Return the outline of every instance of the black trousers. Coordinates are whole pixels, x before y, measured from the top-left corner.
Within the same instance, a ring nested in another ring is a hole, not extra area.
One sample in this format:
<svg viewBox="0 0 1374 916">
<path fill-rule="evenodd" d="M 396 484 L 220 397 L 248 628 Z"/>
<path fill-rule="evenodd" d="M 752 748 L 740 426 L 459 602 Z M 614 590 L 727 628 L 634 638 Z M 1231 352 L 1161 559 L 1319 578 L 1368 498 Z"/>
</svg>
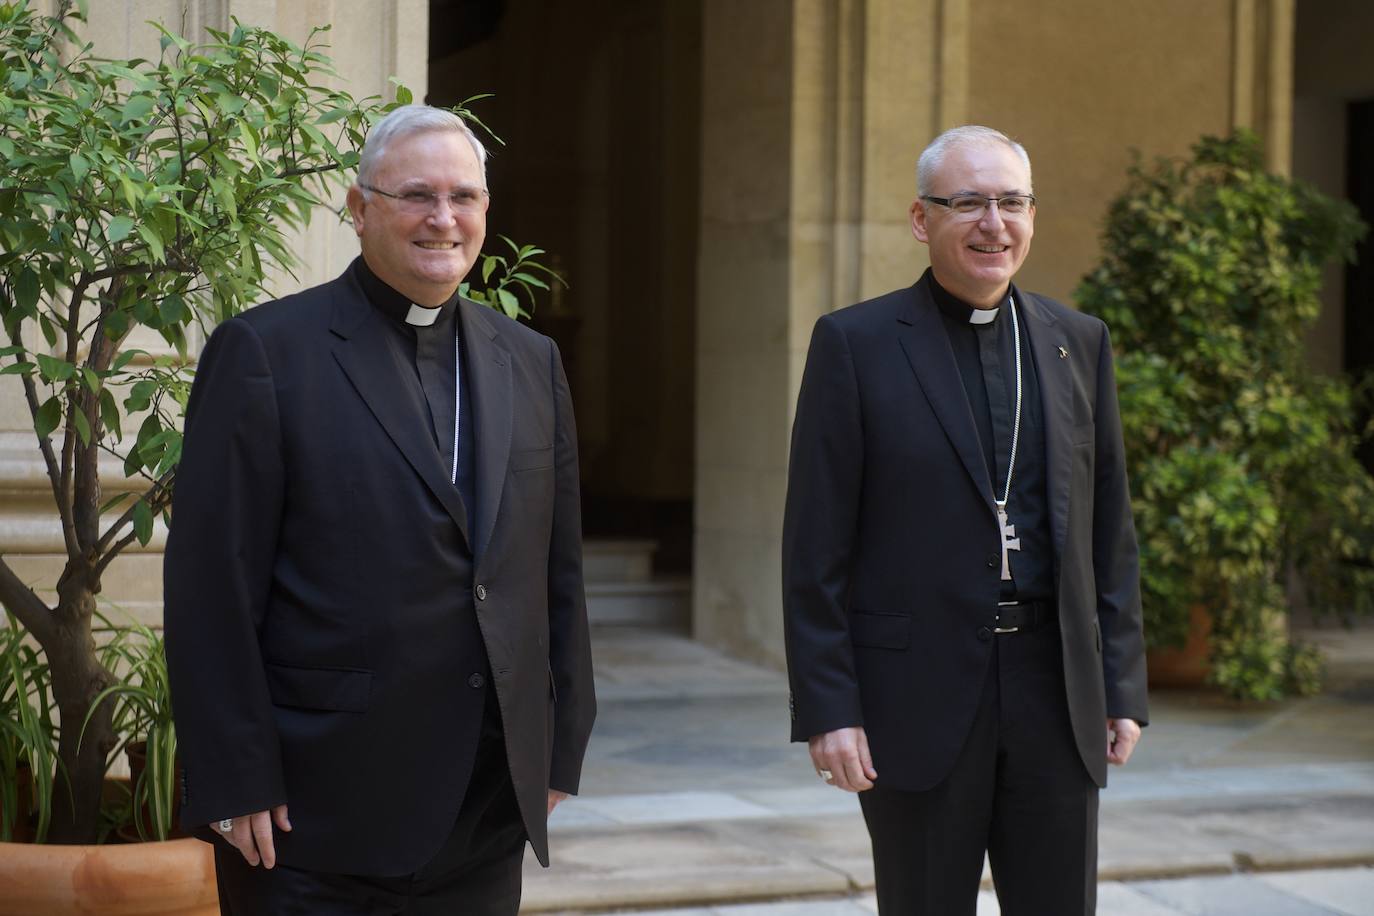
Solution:
<svg viewBox="0 0 1374 916">
<path fill-rule="evenodd" d="M 279 864 L 271 870 L 249 866 L 236 848 L 216 840 L 215 856 L 221 916 L 501 916 L 515 916 L 519 908 L 526 832 L 516 803 L 495 706 L 490 703 L 466 796 L 448 839 L 435 857 L 418 871 L 402 876 L 354 876 L 296 869 Z"/>
<path fill-rule="evenodd" d="M 1002 916 L 1069 916 L 1096 912 L 1098 792 L 1078 754 L 1069 722 L 1058 630 L 1052 622 L 1035 630 L 995 636 L 993 654 L 975 720 L 959 758 L 945 780 L 926 792 L 907 792 L 882 788 L 881 775 L 873 788 L 859 796 L 872 841 L 879 911 L 888 916 L 974 916 L 985 851 L 989 859 Z"/>
</svg>

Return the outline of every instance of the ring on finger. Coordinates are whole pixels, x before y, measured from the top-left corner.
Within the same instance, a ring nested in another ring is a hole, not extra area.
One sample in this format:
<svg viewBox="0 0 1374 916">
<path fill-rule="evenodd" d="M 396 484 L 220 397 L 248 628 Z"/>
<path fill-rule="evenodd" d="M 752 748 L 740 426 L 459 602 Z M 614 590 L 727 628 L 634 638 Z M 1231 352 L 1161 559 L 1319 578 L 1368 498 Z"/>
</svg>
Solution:
<svg viewBox="0 0 1374 916">
<path fill-rule="evenodd" d="M 828 769 L 818 769 L 817 772 L 820 777 L 828 784 L 833 784 L 834 780 L 832 771 Z"/>
<path fill-rule="evenodd" d="M 225 834 L 231 833 L 233 829 L 233 818 L 227 818 L 219 821 L 216 827 L 220 833 Z"/>
</svg>

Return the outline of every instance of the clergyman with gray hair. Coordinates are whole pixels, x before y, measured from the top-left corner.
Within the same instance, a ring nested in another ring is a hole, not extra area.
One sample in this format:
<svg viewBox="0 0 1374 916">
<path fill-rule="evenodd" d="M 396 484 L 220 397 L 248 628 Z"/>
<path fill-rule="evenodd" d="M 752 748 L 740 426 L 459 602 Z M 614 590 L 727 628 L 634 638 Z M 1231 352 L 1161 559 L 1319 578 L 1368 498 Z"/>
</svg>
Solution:
<svg viewBox="0 0 1374 916">
<path fill-rule="evenodd" d="M 559 350 L 550 339 L 458 294 L 483 245 L 489 201 L 483 146 L 458 116 L 446 110 L 411 104 L 394 109 L 370 131 L 347 202 L 362 254 L 335 280 L 247 311 L 216 328 L 202 354 L 190 399 L 164 576 L 167 657 L 182 761 L 182 825 L 214 845 L 222 914 L 516 914 L 525 843 L 548 865 L 547 815 L 577 787 L 595 710 L 582 572 L 577 437 Z"/>
<path fill-rule="evenodd" d="M 997 130 L 969 125 L 940 134 L 918 159 L 917 197 L 909 209 L 912 233 L 928 247 L 930 266 L 913 286 L 824 315 L 814 328 L 796 410 L 783 532 L 783 595 L 794 741 L 806 741 L 819 778 L 858 796 L 872 841 L 879 912 L 899 916 L 973 916 L 985 853 L 1005 916 L 1092 914 L 1096 907 L 1098 794 L 1110 764 L 1126 764 L 1148 718 L 1138 565 L 1109 335 L 1103 323 L 1013 283 L 1031 244 L 1037 204 L 1026 149 Z"/>
</svg>

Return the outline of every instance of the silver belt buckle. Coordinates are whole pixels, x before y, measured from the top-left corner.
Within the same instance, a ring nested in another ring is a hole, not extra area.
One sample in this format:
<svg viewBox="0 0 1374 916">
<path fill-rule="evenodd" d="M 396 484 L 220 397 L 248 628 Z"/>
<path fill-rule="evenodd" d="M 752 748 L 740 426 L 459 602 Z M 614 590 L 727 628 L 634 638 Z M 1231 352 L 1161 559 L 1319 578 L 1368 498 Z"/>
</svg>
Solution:
<svg viewBox="0 0 1374 916">
<path fill-rule="evenodd" d="M 1019 632 L 1020 626 L 1010 627 L 1005 627 L 995 626 L 991 631 L 995 634 L 1001 635 Z M 997 606 L 1001 607 L 1016 606 L 1020 602 L 1003 602 L 999 601 Z M 1000 612 L 997 619 L 1000 621 Z"/>
</svg>

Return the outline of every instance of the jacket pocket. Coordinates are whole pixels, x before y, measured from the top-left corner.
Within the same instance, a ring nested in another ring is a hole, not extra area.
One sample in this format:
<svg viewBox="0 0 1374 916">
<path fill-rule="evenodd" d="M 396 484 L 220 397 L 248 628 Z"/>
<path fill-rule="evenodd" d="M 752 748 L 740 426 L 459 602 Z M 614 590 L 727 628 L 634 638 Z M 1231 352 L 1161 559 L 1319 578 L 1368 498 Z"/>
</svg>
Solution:
<svg viewBox="0 0 1374 916">
<path fill-rule="evenodd" d="M 509 463 L 511 470 L 515 472 L 545 468 L 551 468 L 554 463 L 554 450 L 553 445 L 535 448 L 512 450 Z"/>
<path fill-rule="evenodd" d="M 265 668 L 269 693 L 274 705 L 309 709 L 360 713 L 368 711 L 372 671 L 358 669 L 319 667 L 303 667 L 266 663 Z"/>
<path fill-rule="evenodd" d="M 1070 441 L 1073 446 L 1082 446 L 1094 444 L 1095 438 L 1095 424 L 1089 421 L 1088 423 L 1076 424 L 1072 427 L 1071 432 Z"/>
<path fill-rule="evenodd" d="M 911 616 L 904 614 L 878 613 L 857 611 L 853 614 L 850 623 L 851 643 L 856 646 L 891 649 L 906 649 L 910 644 Z"/>
</svg>

